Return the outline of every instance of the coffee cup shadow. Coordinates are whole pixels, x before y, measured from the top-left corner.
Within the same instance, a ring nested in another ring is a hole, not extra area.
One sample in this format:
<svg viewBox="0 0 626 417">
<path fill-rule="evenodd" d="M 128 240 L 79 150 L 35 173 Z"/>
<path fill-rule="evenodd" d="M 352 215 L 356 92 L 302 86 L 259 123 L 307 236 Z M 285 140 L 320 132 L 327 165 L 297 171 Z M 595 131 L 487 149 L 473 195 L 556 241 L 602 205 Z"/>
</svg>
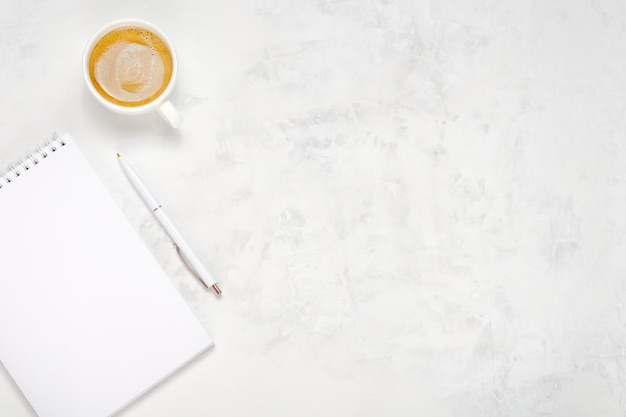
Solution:
<svg viewBox="0 0 626 417">
<path fill-rule="evenodd" d="M 137 115 L 129 115 L 112 112 L 103 106 L 96 100 L 88 89 L 83 89 L 81 99 L 84 112 L 85 121 L 92 127 L 102 131 L 113 131 L 118 135 L 122 132 L 131 136 L 137 136 L 143 134 L 148 130 L 159 134 L 159 136 L 176 137 L 180 136 L 180 130 L 171 128 L 160 120 L 161 117 L 155 112 L 151 112 Z"/>
</svg>

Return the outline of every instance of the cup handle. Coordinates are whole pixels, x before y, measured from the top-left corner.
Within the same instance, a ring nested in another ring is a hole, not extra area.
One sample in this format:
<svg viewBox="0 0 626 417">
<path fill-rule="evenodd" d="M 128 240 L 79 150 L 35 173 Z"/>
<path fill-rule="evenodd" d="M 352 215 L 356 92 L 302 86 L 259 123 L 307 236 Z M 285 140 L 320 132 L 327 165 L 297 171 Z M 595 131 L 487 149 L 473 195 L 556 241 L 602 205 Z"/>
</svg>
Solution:
<svg viewBox="0 0 626 417">
<path fill-rule="evenodd" d="M 178 128 L 182 121 L 182 117 L 170 101 L 166 100 L 157 108 L 158 113 L 162 116 L 169 125 L 174 128 Z"/>
</svg>

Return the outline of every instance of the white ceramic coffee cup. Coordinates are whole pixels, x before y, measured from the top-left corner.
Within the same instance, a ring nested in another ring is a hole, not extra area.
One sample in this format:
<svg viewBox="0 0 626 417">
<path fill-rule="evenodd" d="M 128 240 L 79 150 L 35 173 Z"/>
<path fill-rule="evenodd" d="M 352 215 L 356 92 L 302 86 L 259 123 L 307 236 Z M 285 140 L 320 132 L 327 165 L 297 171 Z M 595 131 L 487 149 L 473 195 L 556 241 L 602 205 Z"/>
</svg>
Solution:
<svg viewBox="0 0 626 417">
<path fill-rule="evenodd" d="M 181 124 L 182 118 L 180 114 L 169 100 L 167 100 L 175 85 L 177 73 L 177 60 L 174 48 L 168 37 L 157 27 L 151 23 L 141 19 L 131 18 L 125 18 L 112 21 L 106 24 L 93 34 L 86 46 L 83 55 L 83 73 L 88 88 L 97 100 L 105 107 L 117 113 L 129 115 L 143 114 L 151 111 L 156 110 L 170 126 L 176 128 Z M 125 106 L 114 103 L 110 101 L 99 93 L 92 81 L 90 75 L 90 56 L 95 46 L 102 37 L 115 29 L 130 26 L 143 28 L 149 30 L 161 38 L 168 48 L 172 59 L 172 71 L 169 83 L 161 94 L 153 100 L 145 104 L 138 106 Z"/>
</svg>

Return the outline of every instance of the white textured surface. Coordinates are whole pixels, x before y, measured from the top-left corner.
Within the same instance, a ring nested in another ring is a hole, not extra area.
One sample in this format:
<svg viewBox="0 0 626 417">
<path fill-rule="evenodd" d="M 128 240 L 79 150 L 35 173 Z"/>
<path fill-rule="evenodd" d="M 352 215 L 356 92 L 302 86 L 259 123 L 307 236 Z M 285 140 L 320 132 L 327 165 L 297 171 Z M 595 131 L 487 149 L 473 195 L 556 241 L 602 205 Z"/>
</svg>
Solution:
<svg viewBox="0 0 626 417">
<path fill-rule="evenodd" d="M 484 1 L 263 0 L 151 2 L 89 2 L 21 0 L 0 5 L 0 165 L 4 165 L 54 130 L 71 132 L 102 179 L 216 341 L 215 348 L 118 415 L 125 417 L 206 416 L 369 416 L 392 415 L 465 416 L 622 416 L 626 414 L 626 287 L 626 144 L 626 11 L 621 1 Z M 186 119 L 175 132 L 153 114 L 130 118 L 103 110 L 86 91 L 81 74 L 81 50 L 92 32 L 107 21 L 122 17 L 142 17 L 159 25 L 177 45 L 180 81 L 172 98 Z M 225 295 L 219 300 L 198 286 L 179 261 L 168 240 L 124 178 L 114 157 L 117 151 L 125 153 L 144 174 L 220 282 Z M 32 417 L 31 409 L 3 370 L 0 374 L 0 416 Z"/>
</svg>

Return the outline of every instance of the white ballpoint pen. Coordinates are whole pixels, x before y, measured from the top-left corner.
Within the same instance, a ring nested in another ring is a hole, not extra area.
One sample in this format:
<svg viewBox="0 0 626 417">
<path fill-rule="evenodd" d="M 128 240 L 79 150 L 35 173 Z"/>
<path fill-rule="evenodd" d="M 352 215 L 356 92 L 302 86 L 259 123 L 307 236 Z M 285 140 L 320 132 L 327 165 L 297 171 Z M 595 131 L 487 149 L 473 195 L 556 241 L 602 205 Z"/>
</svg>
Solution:
<svg viewBox="0 0 626 417">
<path fill-rule="evenodd" d="M 152 212 L 173 241 L 179 254 L 199 280 L 208 289 L 210 286 L 216 294 L 220 295 L 221 291 L 215 280 L 206 269 L 175 227 L 159 203 L 148 189 L 136 170 L 123 158 L 121 154 L 117 153 L 118 160 L 124 172 L 132 185 L 148 207 Z"/>
</svg>

